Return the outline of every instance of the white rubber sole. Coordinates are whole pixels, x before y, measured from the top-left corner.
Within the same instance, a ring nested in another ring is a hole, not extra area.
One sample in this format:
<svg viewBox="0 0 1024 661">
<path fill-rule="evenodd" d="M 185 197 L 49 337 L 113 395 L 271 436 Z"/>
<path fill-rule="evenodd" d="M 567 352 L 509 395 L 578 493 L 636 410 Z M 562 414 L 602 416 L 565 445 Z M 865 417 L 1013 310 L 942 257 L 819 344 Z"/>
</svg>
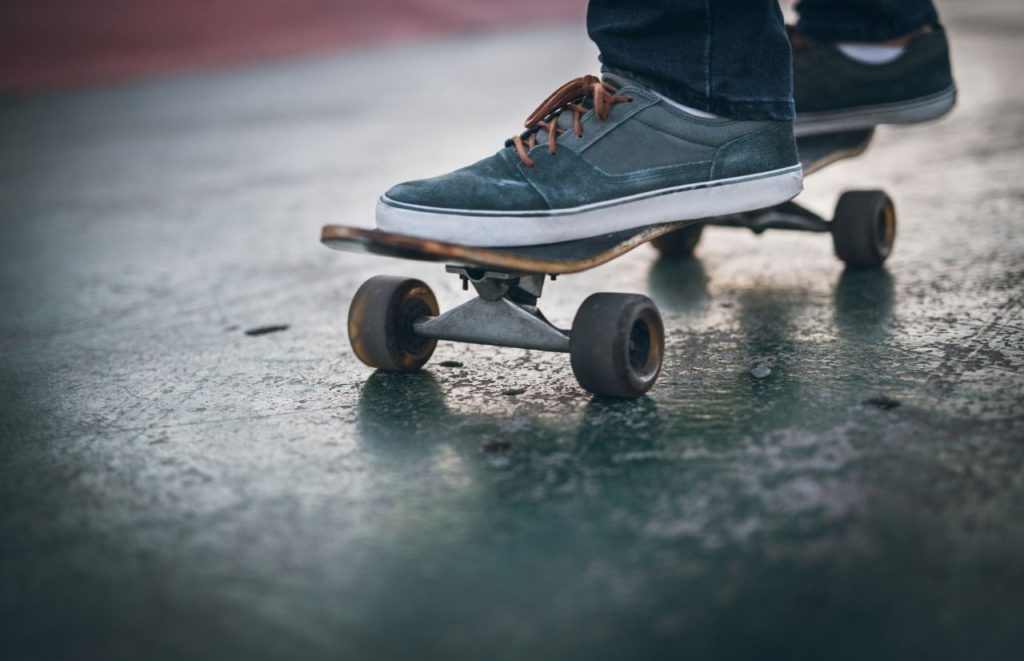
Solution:
<svg viewBox="0 0 1024 661">
<path fill-rule="evenodd" d="M 377 202 L 376 215 L 378 229 L 422 238 L 475 247 L 501 247 L 544 244 L 575 240 L 663 223 L 712 217 L 769 207 L 793 199 L 802 189 L 802 171 L 799 165 L 757 174 L 662 189 L 574 208 L 540 212 L 515 212 L 459 211 L 400 203 L 383 197 Z"/>
<path fill-rule="evenodd" d="M 949 112 L 956 103 L 956 87 L 951 85 L 947 90 L 909 102 L 905 102 L 864 107 L 836 112 L 804 113 L 799 115 L 794 123 L 794 134 L 798 137 L 828 133 L 866 129 L 882 124 L 907 124 L 923 122 L 935 119 Z"/>
</svg>

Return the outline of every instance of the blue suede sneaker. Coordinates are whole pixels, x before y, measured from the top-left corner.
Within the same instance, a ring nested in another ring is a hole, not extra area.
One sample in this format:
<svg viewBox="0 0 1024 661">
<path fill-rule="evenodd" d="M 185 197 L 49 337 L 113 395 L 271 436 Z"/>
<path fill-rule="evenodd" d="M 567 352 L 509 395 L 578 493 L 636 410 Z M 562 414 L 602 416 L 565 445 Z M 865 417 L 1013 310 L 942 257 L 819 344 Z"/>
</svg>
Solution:
<svg viewBox="0 0 1024 661">
<path fill-rule="evenodd" d="M 399 184 L 386 192 L 377 203 L 377 227 L 382 230 L 464 245 L 495 247 L 555 243 L 662 223 L 736 213 L 771 206 L 793 198 L 802 189 L 802 174 L 790 121 L 741 121 L 697 116 L 678 104 L 637 84 L 608 74 L 603 81 L 591 75 L 578 78 L 557 89 L 526 121 L 526 131 L 510 139 L 496 154 L 448 174 Z"/>
</svg>

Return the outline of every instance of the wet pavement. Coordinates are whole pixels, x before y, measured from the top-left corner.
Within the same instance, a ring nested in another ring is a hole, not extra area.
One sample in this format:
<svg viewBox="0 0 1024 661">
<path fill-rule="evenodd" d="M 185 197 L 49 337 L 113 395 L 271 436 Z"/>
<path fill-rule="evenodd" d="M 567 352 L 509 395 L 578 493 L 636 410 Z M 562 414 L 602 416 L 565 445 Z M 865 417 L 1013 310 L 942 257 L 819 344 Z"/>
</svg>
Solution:
<svg viewBox="0 0 1024 661">
<path fill-rule="evenodd" d="M 843 272 L 826 236 L 709 228 L 693 261 L 661 261 L 648 245 L 606 266 L 549 284 L 541 305 L 555 322 L 566 325 L 591 291 L 647 292 L 661 308 L 668 330 L 665 369 L 651 396 L 632 402 L 596 401 L 577 388 L 566 356 L 442 343 L 424 372 L 413 375 L 373 374 L 351 355 L 343 331 L 346 306 L 359 283 L 378 272 L 423 277 L 447 309 L 467 297 L 443 267 L 333 252 L 317 244 L 320 224 L 371 221 L 374 196 L 393 182 L 456 167 L 491 152 L 556 85 L 595 66 L 582 29 L 560 28 L 489 35 L 0 103 L 0 267 L 3 311 L 0 330 L 0 655 L 6 658 L 715 658 L 1014 658 L 1024 641 L 1024 201 L 1024 94 L 1017 66 L 1024 56 L 1024 17 L 1014 2 L 947 6 L 961 99 L 955 116 L 932 126 L 881 130 L 868 153 L 808 178 L 804 202 L 827 213 L 841 189 L 886 187 L 901 218 L 896 249 L 885 271 Z"/>
</svg>

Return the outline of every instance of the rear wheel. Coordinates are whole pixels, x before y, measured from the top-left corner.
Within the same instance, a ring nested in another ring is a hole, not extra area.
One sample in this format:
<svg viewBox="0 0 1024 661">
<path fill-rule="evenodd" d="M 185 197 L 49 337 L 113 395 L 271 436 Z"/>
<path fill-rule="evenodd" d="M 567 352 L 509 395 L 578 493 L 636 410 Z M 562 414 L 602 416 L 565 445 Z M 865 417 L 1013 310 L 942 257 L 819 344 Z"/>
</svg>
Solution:
<svg viewBox="0 0 1024 661">
<path fill-rule="evenodd" d="M 837 255 L 848 267 L 868 268 L 881 266 L 891 253 L 896 233 L 896 215 L 892 200 L 883 190 L 851 191 L 842 194 L 837 203 L 832 224 L 833 244 Z"/>
<path fill-rule="evenodd" d="M 351 345 L 356 356 L 368 366 L 388 371 L 409 372 L 417 370 L 428 361 L 435 348 L 437 340 L 416 335 L 412 323 L 419 318 L 439 315 L 439 307 L 432 290 L 420 280 L 388 276 L 376 276 L 366 281 L 355 294 L 348 313 L 348 332 Z"/>
<path fill-rule="evenodd" d="M 595 395 L 611 397 L 632 398 L 641 396 L 651 388 L 657 379 L 662 363 L 664 347 L 664 331 L 661 317 L 654 303 L 647 296 L 615 293 L 596 293 L 587 298 L 578 310 L 573 323 L 570 339 L 570 358 L 573 371 L 581 386 Z"/>
<path fill-rule="evenodd" d="M 662 235 L 652 240 L 652 244 L 663 256 L 671 258 L 682 258 L 692 256 L 694 251 L 700 240 L 704 227 L 704 223 L 696 223 Z"/>
</svg>

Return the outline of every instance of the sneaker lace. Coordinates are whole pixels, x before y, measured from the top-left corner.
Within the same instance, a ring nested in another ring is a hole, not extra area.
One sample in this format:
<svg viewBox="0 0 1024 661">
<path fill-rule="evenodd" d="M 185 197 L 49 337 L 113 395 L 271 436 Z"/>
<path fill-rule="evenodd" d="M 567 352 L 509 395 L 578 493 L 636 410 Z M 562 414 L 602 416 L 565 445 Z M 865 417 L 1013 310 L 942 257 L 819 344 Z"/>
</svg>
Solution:
<svg viewBox="0 0 1024 661">
<path fill-rule="evenodd" d="M 582 137 L 583 133 L 581 118 L 588 112 L 589 108 L 581 104 L 590 98 L 596 117 L 602 121 L 606 119 L 612 107 L 617 103 L 633 101 L 629 97 L 616 95 L 613 87 L 592 75 L 586 75 L 568 82 L 553 93 L 528 117 L 525 123 L 526 131 L 513 137 L 510 144 L 515 146 L 518 155 L 525 167 L 534 167 L 535 161 L 529 157 L 528 151 L 537 145 L 539 131 L 547 130 L 547 143 L 549 152 L 555 156 L 557 149 L 556 142 L 559 135 L 565 130 L 558 126 L 559 116 L 566 110 L 571 110 L 573 114 L 573 128 L 577 137 Z"/>
</svg>

